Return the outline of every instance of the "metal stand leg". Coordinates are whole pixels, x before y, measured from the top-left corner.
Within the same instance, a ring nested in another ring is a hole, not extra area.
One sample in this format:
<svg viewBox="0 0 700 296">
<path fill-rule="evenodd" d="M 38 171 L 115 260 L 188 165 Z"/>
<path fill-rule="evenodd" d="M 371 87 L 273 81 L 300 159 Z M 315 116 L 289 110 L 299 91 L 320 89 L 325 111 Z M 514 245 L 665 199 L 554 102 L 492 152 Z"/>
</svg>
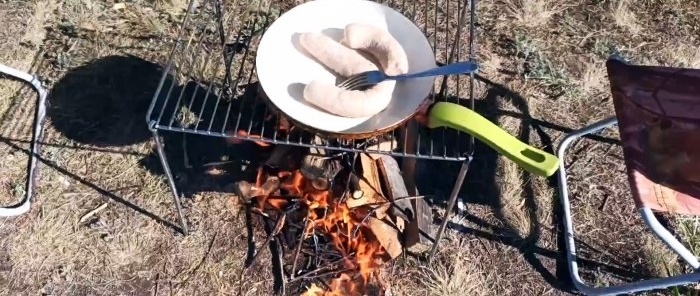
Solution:
<svg viewBox="0 0 700 296">
<path fill-rule="evenodd" d="M 167 159 L 165 155 L 163 145 L 157 130 L 152 129 L 153 136 L 156 143 L 157 152 L 170 186 L 177 213 L 180 219 L 180 223 L 181 231 L 183 235 L 188 235 L 189 233 L 187 222 L 182 211 L 181 199 L 176 187 Z"/>
<path fill-rule="evenodd" d="M 569 201 L 565 164 L 565 153 L 573 141 L 582 136 L 594 133 L 617 123 L 616 117 L 611 117 L 588 126 L 572 133 L 565 137 L 557 151 L 560 161 L 559 178 L 559 193 L 564 213 L 565 241 L 567 252 L 566 256 L 571 278 L 575 287 L 582 293 L 588 295 L 614 295 L 661 289 L 674 286 L 696 283 L 700 280 L 700 274 L 697 269 L 698 263 L 697 259 L 684 247 L 665 229 L 660 225 L 648 208 L 639 209 L 645 221 L 659 237 L 690 264 L 695 269 L 695 273 L 679 275 L 671 277 L 646 280 L 615 286 L 603 287 L 590 287 L 580 277 L 578 267 L 570 200 Z"/>
<path fill-rule="evenodd" d="M 44 121 L 46 113 L 46 100 L 47 94 L 37 77 L 21 71 L 0 64 L 0 73 L 4 74 L 23 81 L 30 84 L 38 94 L 34 117 L 34 125 L 32 133 L 32 141 L 30 144 L 30 151 L 27 169 L 27 175 L 25 187 L 25 195 L 23 201 L 18 205 L 10 207 L 4 207 L 0 208 L 0 217 L 5 217 L 21 215 L 29 211 L 33 197 L 38 173 L 38 158 L 40 153 L 41 145 L 39 141 L 42 138 L 44 129 Z"/>
<path fill-rule="evenodd" d="M 463 162 L 451 193 L 443 220 L 440 226 L 434 239 L 434 242 L 428 257 L 428 263 L 432 262 L 433 259 L 438 247 L 440 240 L 449 220 L 450 219 L 460 190 L 462 186 L 472 160 L 472 156 L 471 155 Z"/>
</svg>

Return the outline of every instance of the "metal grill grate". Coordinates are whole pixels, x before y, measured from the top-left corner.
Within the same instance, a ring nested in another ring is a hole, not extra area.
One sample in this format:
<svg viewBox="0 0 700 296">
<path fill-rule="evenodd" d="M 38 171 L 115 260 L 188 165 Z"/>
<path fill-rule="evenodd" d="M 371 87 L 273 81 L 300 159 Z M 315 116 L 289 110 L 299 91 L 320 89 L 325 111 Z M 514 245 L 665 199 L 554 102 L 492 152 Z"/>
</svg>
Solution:
<svg viewBox="0 0 700 296">
<path fill-rule="evenodd" d="M 222 2 L 218 0 L 192 0 L 167 65 L 165 73 L 157 90 L 146 119 L 152 129 L 260 141 L 275 144 L 284 144 L 354 152 L 360 151 L 426 159 L 465 160 L 473 144 L 473 138 L 466 134 L 443 128 L 434 129 L 418 128 L 415 152 L 407 152 L 405 143 L 407 130 L 403 128 L 366 140 L 339 140 L 327 139 L 293 128 L 293 132 L 281 132 L 279 127 L 287 127 L 265 101 L 265 95 L 258 89 L 254 66 L 255 53 L 259 41 L 268 26 L 282 13 L 305 1 L 302 0 L 234 0 Z M 473 1 L 451 0 L 396 0 L 392 1 L 377 1 L 395 9 L 414 21 L 429 39 L 439 63 L 474 60 L 475 13 Z M 474 108 L 474 75 L 437 77 L 432 95 L 433 101 L 448 101 Z M 396 139 L 397 144 L 390 147 L 373 148 L 373 143 L 387 139 Z"/>
</svg>

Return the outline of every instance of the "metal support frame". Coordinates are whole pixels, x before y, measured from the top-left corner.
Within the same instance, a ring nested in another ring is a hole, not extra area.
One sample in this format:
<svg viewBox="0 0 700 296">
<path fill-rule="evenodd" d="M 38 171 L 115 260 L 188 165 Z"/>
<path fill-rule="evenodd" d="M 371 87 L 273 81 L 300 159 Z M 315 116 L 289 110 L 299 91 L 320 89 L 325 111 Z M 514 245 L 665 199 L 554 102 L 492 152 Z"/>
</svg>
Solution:
<svg viewBox="0 0 700 296">
<path fill-rule="evenodd" d="M 259 139 L 246 136 L 224 134 L 223 130 L 211 130 L 211 121 L 208 130 L 189 129 L 173 126 L 172 115 L 163 117 L 164 111 L 169 102 L 174 81 L 170 83 L 170 87 L 165 86 L 166 77 L 174 70 L 173 63 L 175 54 L 184 54 L 180 50 L 185 51 L 187 47 L 183 48 L 176 44 L 172 50 L 171 55 L 146 116 L 146 121 L 155 139 L 157 153 L 166 175 L 172 193 L 175 206 L 180 222 L 181 232 L 186 235 L 190 232 L 187 221 L 182 209 L 182 198 L 177 188 L 163 147 L 163 143 L 159 136 L 159 131 L 167 131 L 233 138 L 244 140 L 253 140 L 282 145 L 295 145 L 307 147 L 320 147 L 324 149 L 354 152 L 387 154 L 398 157 L 409 157 L 419 159 L 437 159 L 447 161 L 461 161 L 462 165 L 448 200 L 447 211 L 436 234 L 429 258 L 433 258 L 456 203 L 459 191 L 463 184 L 473 157 L 474 137 L 466 134 L 458 134 L 468 140 L 470 152 L 465 154 L 459 153 L 447 155 L 446 151 L 443 155 L 431 152 L 442 150 L 433 148 L 434 142 L 430 140 L 429 154 L 415 153 L 407 153 L 405 149 L 399 152 L 363 149 L 345 147 L 340 144 L 325 144 L 303 143 L 300 138 L 297 144 L 295 140 L 277 138 L 277 133 L 271 138 L 265 137 L 261 129 L 260 134 L 264 136 Z M 217 22 L 216 27 L 218 40 L 223 46 L 223 61 L 227 71 L 223 83 L 225 85 L 230 82 L 231 59 L 226 50 L 226 36 L 222 22 L 224 12 L 221 0 L 208 0 L 214 7 L 213 19 Z M 466 7 L 459 17 L 461 22 L 465 22 L 469 16 L 469 61 L 476 61 L 476 0 L 470 0 L 469 5 L 469 15 Z M 195 1 L 190 1 L 187 14 L 180 30 L 178 41 L 183 37 L 183 33 L 189 24 Z M 474 110 L 474 91 L 475 77 L 473 73 L 469 77 L 469 107 Z M 248 124 L 236 123 L 234 130 L 248 126 L 247 134 L 251 133 L 252 121 Z M 452 61 L 458 51 L 453 47 L 449 55 L 448 62 Z M 167 90 L 167 97 L 161 102 L 159 96 L 163 90 Z M 154 110 L 157 102 L 163 103 L 159 110 Z M 394 132 L 390 132 L 386 135 L 397 136 Z M 217 105 L 221 98 L 220 94 L 216 99 Z M 420 143 L 420 133 L 416 141 Z M 447 86 L 444 82 L 441 91 Z"/>
<path fill-rule="evenodd" d="M 0 74 L 9 76 L 11 78 L 30 84 L 37 95 L 37 105 L 35 109 L 32 134 L 32 140 L 30 144 L 25 187 L 25 194 L 22 201 L 18 204 L 8 207 L 0 207 L 0 217 L 8 217 L 21 215 L 29 211 L 33 200 L 37 177 L 39 169 L 38 162 L 41 146 L 40 139 L 42 138 L 44 129 L 44 121 L 46 113 L 46 101 L 47 93 L 41 84 L 37 76 L 0 64 Z"/>
<path fill-rule="evenodd" d="M 613 295 L 653 290 L 700 282 L 700 264 L 695 256 L 665 228 L 658 221 L 650 208 L 643 207 L 639 210 L 645 223 L 667 245 L 680 256 L 694 269 L 693 273 L 680 275 L 664 278 L 656 278 L 607 287 L 593 287 L 586 284 L 579 275 L 572 217 L 567 183 L 565 163 L 565 153 L 575 139 L 594 133 L 617 124 L 617 117 L 610 117 L 568 134 L 561 143 L 557 151 L 560 162 L 560 166 L 558 174 L 559 182 L 559 193 L 564 213 L 565 241 L 567 252 L 566 257 L 571 278 L 574 285 L 581 293 L 588 295 Z"/>
<path fill-rule="evenodd" d="M 456 180 L 449 198 L 445 213 L 442 219 L 442 221 L 434 238 L 434 242 L 429 253 L 428 258 L 429 264 L 434 258 L 440 241 L 448 223 L 450 219 L 455 206 L 458 194 L 462 186 L 466 176 L 468 172 L 469 166 L 473 158 L 471 154 L 462 164 Z"/>
<path fill-rule="evenodd" d="M 177 214 L 180 221 L 180 232 L 184 235 L 189 235 L 189 229 L 187 221 L 182 210 L 182 205 L 181 196 L 177 188 L 164 150 L 164 146 L 157 129 L 153 128 L 153 124 L 148 126 L 153 135 L 154 140 L 156 144 L 156 148 L 158 156 L 165 173 L 168 180 L 169 187 L 170 187 Z"/>
</svg>

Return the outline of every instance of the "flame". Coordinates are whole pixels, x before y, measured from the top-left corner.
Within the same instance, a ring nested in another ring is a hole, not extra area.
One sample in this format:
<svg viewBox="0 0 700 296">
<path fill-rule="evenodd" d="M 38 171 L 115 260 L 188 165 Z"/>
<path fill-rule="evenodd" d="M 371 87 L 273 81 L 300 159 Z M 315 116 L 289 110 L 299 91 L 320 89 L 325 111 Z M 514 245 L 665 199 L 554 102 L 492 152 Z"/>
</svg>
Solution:
<svg viewBox="0 0 700 296">
<path fill-rule="evenodd" d="M 324 292 L 325 292 L 323 289 L 319 287 L 314 284 L 312 284 L 303 295 L 304 296 L 323 296 Z"/>
<path fill-rule="evenodd" d="M 302 296 L 336 296 L 354 294 L 361 290 L 363 286 L 379 275 L 381 261 L 380 257 L 385 253 L 378 240 L 368 237 L 369 229 L 361 223 L 366 213 L 362 213 L 358 210 L 349 208 L 340 198 L 334 198 L 330 190 L 321 191 L 314 188 L 311 183 L 306 181 L 299 169 L 289 173 L 276 173 L 281 181 L 280 190 L 286 193 L 284 196 L 272 195 L 258 199 L 258 207 L 263 210 L 266 206 L 276 209 L 283 209 L 289 202 L 288 196 L 299 198 L 306 205 L 308 214 L 307 219 L 309 223 L 305 233 L 309 234 L 313 228 L 318 233 L 324 233 L 331 241 L 336 250 L 344 257 L 343 268 L 346 270 L 330 282 L 328 291 L 312 284 Z M 256 180 L 256 185 L 260 186 L 266 176 L 260 168 Z"/>
</svg>

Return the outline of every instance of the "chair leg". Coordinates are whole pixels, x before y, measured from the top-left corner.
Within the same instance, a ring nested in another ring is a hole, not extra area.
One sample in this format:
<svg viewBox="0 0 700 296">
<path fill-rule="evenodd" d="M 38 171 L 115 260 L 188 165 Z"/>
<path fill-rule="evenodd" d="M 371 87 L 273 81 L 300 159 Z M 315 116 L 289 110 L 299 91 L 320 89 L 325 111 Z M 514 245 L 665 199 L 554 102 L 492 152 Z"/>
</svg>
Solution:
<svg viewBox="0 0 700 296">
<path fill-rule="evenodd" d="M 696 270 L 700 268 L 700 263 L 695 255 L 689 250 L 658 221 L 650 208 L 644 207 L 640 209 L 640 213 L 642 216 L 645 223 L 651 228 L 653 232 L 692 267 Z"/>
<path fill-rule="evenodd" d="M 657 279 L 644 280 L 616 286 L 602 287 L 592 287 L 587 285 L 580 277 L 578 267 L 573 222 L 566 178 L 565 159 L 565 153 L 573 141 L 582 136 L 594 133 L 600 130 L 611 126 L 617 123 L 616 117 L 611 117 L 598 122 L 567 135 L 559 146 L 557 153 L 560 160 L 560 168 L 558 173 L 559 181 L 559 194 L 563 209 L 565 236 L 565 243 L 567 251 L 566 256 L 569 270 L 574 286 L 582 293 L 588 295 L 613 295 L 668 288 L 669 287 L 700 282 L 700 274 L 698 272 Z M 692 258 L 688 258 L 690 252 L 682 253 L 685 249 L 674 237 L 671 241 L 668 236 L 670 233 L 661 227 L 653 216 L 650 211 L 642 209 L 642 215 L 646 222 L 673 250 L 677 252 L 688 262 L 692 265 L 697 264 L 697 259 Z"/>
<path fill-rule="evenodd" d="M 4 217 L 17 216 L 25 213 L 29 211 L 34 197 L 34 191 L 39 170 L 38 161 L 41 148 L 40 138 L 43 139 L 44 124 L 46 112 L 46 101 L 47 93 L 36 76 L 8 67 L 4 65 L 0 64 L 0 73 L 30 84 L 37 93 L 37 100 L 34 117 L 32 136 L 32 140 L 30 144 L 30 150 L 25 187 L 25 195 L 20 204 L 13 206 L 0 208 L 0 217 Z"/>
<path fill-rule="evenodd" d="M 181 198 L 175 184 L 174 179 L 172 174 L 166 157 L 164 151 L 163 143 L 157 130 L 152 129 L 153 136 L 156 144 L 157 152 L 168 181 L 172 193 L 176 211 L 180 220 L 181 233 L 184 235 L 188 235 L 189 231 L 187 222 L 182 210 Z"/>
</svg>

